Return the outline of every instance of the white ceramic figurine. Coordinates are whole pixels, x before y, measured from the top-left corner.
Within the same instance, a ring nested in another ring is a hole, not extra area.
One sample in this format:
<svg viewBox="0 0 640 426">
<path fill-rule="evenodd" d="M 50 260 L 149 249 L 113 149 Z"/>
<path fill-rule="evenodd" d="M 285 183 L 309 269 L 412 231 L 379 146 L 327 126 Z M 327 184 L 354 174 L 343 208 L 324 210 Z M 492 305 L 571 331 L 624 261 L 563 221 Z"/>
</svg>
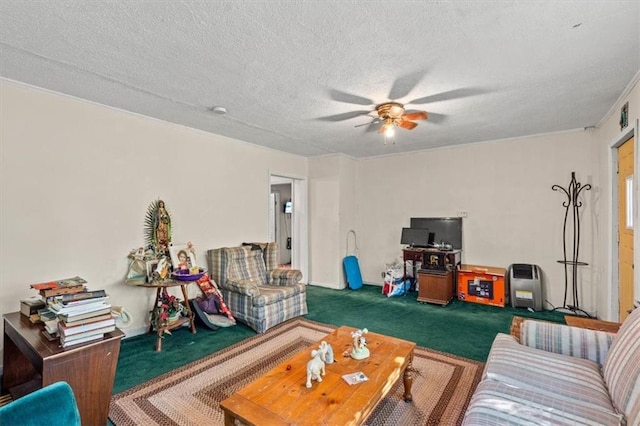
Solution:
<svg viewBox="0 0 640 426">
<path fill-rule="evenodd" d="M 326 342 L 322 342 L 324 345 L 321 344 L 320 348 L 316 350 L 312 350 L 311 355 L 312 359 L 308 362 L 307 367 L 307 376 L 306 387 L 311 389 L 312 385 L 311 381 L 315 380 L 322 383 L 322 376 L 326 375 L 325 368 L 325 360 L 327 348 Z"/>
</svg>

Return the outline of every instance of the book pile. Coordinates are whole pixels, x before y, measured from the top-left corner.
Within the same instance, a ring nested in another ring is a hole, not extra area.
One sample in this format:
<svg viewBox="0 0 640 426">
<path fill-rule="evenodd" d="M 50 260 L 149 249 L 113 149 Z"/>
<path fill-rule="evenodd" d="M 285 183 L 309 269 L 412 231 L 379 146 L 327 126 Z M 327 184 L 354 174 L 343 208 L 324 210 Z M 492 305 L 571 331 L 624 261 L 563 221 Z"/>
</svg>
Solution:
<svg viewBox="0 0 640 426">
<path fill-rule="evenodd" d="M 39 290 L 46 302 L 47 307 L 37 312 L 45 324 L 45 328 L 43 332 L 47 338 L 60 338 L 60 343 L 63 348 L 82 343 L 86 343 L 103 338 L 104 334 L 115 330 L 115 320 L 111 313 L 111 307 L 108 296 L 104 290 L 98 290 L 90 291 L 85 287 L 86 281 L 79 277 L 56 281 L 49 283 L 37 284 L 30 286 Z"/>
</svg>

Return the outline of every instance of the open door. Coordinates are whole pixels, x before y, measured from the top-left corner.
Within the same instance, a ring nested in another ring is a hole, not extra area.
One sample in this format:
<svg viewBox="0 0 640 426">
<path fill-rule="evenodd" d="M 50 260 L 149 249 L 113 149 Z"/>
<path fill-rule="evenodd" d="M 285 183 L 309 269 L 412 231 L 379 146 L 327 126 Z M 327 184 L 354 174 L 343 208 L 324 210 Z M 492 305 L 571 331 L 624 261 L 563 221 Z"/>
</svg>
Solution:
<svg viewBox="0 0 640 426">
<path fill-rule="evenodd" d="M 623 322 L 626 318 L 634 303 L 634 216 L 633 211 L 634 199 L 638 192 L 634 185 L 634 138 L 632 137 L 617 148 L 618 176 L 618 197 L 617 201 L 618 219 L 618 267 L 619 321 Z"/>
</svg>

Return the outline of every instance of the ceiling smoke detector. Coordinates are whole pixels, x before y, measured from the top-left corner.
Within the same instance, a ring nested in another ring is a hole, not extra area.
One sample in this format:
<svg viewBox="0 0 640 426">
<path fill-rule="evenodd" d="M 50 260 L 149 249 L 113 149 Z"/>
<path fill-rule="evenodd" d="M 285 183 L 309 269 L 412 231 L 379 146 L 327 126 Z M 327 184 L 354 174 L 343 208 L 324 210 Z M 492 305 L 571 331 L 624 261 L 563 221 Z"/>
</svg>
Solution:
<svg viewBox="0 0 640 426">
<path fill-rule="evenodd" d="M 216 106 L 211 109 L 211 111 L 219 115 L 223 115 L 227 113 L 227 109 L 224 107 L 220 106 Z"/>
</svg>

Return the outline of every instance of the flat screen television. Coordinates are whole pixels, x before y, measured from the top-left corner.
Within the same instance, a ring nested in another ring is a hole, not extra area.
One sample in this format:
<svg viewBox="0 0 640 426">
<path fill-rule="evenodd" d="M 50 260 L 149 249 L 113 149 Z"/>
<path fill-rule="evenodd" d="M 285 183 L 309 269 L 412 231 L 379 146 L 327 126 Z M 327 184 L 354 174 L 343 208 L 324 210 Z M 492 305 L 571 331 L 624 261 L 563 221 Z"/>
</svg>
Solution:
<svg viewBox="0 0 640 426">
<path fill-rule="evenodd" d="M 429 229 L 413 228 L 403 228 L 401 238 L 401 244 L 410 245 L 408 246 L 425 248 L 430 247 L 433 243 L 434 234 L 429 232 Z"/>
<path fill-rule="evenodd" d="M 410 218 L 410 228 L 426 229 L 435 234 L 434 239 L 435 243 L 445 242 L 443 243 L 451 244 L 453 249 L 462 249 L 462 218 L 456 217 L 450 217 L 432 218 L 429 217 L 425 218 Z"/>
</svg>

